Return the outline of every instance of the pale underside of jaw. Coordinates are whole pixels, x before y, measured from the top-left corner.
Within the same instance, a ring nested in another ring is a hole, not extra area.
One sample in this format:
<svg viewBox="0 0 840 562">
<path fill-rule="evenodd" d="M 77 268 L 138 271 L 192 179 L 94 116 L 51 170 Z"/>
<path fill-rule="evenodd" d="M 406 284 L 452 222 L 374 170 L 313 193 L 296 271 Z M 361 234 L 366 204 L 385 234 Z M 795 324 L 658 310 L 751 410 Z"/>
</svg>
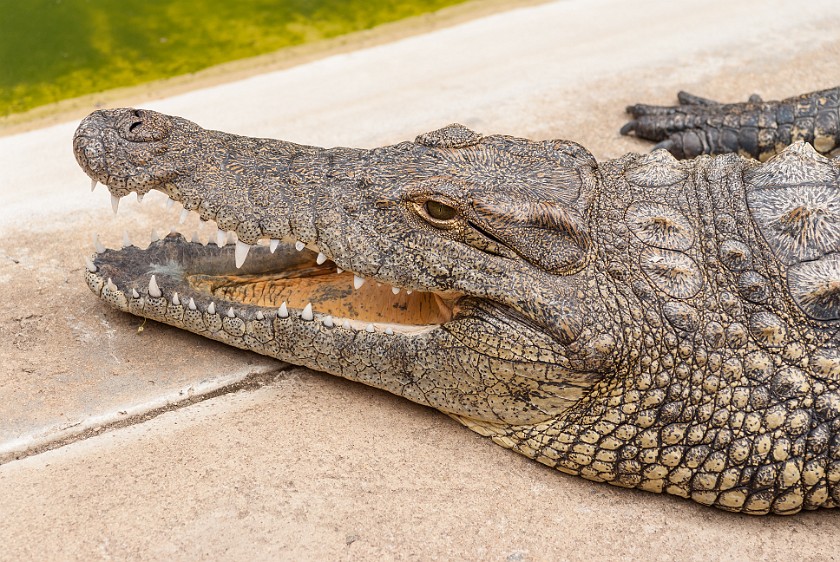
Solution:
<svg viewBox="0 0 840 562">
<path fill-rule="evenodd" d="M 142 315 L 143 307 L 152 299 L 163 299 L 171 306 L 196 311 L 203 307 L 202 313 L 231 319 L 239 317 L 262 320 L 295 318 L 303 322 L 317 322 L 325 329 L 338 329 L 414 336 L 430 332 L 452 318 L 458 295 L 444 295 L 392 286 L 340 269 L 314 244 L 290 238 L 261 240 L 253 245 L 239 241 L 234 232 L 226 232 L 216 228 L 209 240 L 203 241 L 196 230 L 189 243 L 178 235 L 179 243 L 219 249 L 213 275 L 196 270 L 186 272 L 181 294 L 163 287 L 155 274 L 150 272 L 147 280 L 136 279 L 132 287 L 121 287 L 99 274 L 100 264 L 107 250 L 94 235 L 95 255 L 85 259 L 89 285 L 103 300 L 126 305 L 117 307 Z M 246 274 L 241 270 L 252 251 L 263 259 L 281 248 L 288 252 L 291 247 L 312 257 L 307 267 L 298 267 L 296 271 L 283 270 L 283 265 L 276 271 L 267 271 L 258 275 Z M 156 244 L 164 243 L 156 231 L 152 231 L 149 251 Z M 178 222 L 183 225 L 194 211 L 182 209 Z M 121 198 L 111 195 L 112 210 L 117 214 Z M 123 233 L 123 249 L 133 246 L 127 232 Z M 119 256 L 109 252 L 108 258 L 113 264 Z M 171 209 L 176 201 L 168 197 L 166 207 Z M 183 291 L 185 282 L 194 297 Z M 91 191 L 95 189 L 97 181 L 91 179 Z M 137 200 L 142 203 L 144 196 L 138 193 Z M 169 234 L 177 234 L 173 226 Z M 206 225 L 212 221 L 200 221 Z"/>
</svg>

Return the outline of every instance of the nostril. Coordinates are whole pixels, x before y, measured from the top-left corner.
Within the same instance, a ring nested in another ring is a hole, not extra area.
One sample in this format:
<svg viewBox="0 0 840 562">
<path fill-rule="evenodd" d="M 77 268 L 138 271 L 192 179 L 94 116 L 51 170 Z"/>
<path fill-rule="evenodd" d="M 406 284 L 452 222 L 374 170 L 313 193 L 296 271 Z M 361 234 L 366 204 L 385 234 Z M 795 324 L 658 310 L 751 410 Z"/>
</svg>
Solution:
<svg viewBox="0 0 840 562">
<path fill-rule="evenodd" d="M 135 121 L 137 122 L 133 122 L 129 127 L 129 132 L 133 132 L 142 125 L 142 122 L 140 121 Z"/>
<path fill-rule="evenodd" d="M 141 110 L 135 109 L 131 112 L 134 116 L 139 118 L 143 116 L 142 115 Z"/>
</svg>

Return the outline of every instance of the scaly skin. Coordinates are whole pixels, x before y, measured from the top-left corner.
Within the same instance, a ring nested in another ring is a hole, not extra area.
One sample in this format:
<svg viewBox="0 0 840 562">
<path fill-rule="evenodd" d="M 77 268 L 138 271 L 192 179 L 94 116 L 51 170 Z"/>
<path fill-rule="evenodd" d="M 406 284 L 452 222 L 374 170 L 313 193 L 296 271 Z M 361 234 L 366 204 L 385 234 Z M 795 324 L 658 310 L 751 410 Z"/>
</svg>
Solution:
<svg viewBox="0 0 840 562">
<path fill-rule="evenodd" d="M 723 104 L 683 92 L 678 93 L 679 106 L 658 106 L 639 104 L 627 107 L 627 111 L 635 118 L 621 129 L 622 134 L 634 133 L 638 137 L 658 142 L 655 148 L 665 148 L 678 158 L 691 158 L 704 154 L 721 154 L 733 152 L 765 161 L 794 142 L 803 141 L 812 144 L 820 153 L 829 154 L 840 145 L 840 86 L 782 100 L 765 102 L 755 94 L 745 103 Z"/>
<path fill-rule="evenodd" d="M 563 141 L 535 142 L 503 136 L 483 136 L 456 125 L 392 146 L 372 150 L 322 149 L 205 130 L 188 121 L 151 112 L 126 109 L 95 112 L 81 123 L 74 139 L 75 156 L 89 177 L 106 184 L 115 197 L 157 189 L 238 236 L 237 248 L 204 246 L 173 235 L 146 248 L 98 252 L 87 266 L 86 281 L 94 293 L 113 306 L 246 349 L 378 387 L 445 412 L 494 441 L 562 471 L 621 486 L 679 495 L 732 512 L 789 514 L 840 503 L 840 287 L 838 166 L 799 143 L 764 165 L 732 155 L 679 162 L 663 151 L 598 164 L 581 146 Z M 383 284 L 370 281 L 354 292 L 351 272 Z M 276 253 L 256 242 L 264 238 L 282 241 Z M 414 291 L 393 296 L 387 284 Z M 293 242 L 303 241 L 311 251 L 296 252 Z M 264 282 L 269 271 L 284 279 Z"/>
</svg>

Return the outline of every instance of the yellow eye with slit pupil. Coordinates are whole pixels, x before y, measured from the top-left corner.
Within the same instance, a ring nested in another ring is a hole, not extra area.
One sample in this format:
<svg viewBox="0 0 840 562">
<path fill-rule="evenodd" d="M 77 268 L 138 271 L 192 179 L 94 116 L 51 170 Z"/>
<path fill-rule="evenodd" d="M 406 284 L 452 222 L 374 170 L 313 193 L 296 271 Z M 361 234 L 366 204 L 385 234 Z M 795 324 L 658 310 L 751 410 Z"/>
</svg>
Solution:
<svg viewBox="0 0 840 562">
<path fill-rule="evenodd" d="M 431 218 L 442 221 L 445 221 L 453 219 L 457 213 L 454 208 L 434 200 L 429 200 L 425 202 L 425 210 Z"/>
</svg>

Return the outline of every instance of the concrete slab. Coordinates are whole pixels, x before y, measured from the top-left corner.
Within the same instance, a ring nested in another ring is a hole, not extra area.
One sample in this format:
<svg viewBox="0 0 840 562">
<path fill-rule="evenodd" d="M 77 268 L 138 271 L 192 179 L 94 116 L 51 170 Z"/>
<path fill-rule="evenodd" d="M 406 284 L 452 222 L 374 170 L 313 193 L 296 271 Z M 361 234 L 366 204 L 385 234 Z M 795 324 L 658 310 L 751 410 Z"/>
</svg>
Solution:
<svg viewBox="0 0 840 562">
<path fill-rule="evenodd" d="M 696 559 L 797 556 L 804 560 L 837 557 L 838 521 L 832 512 L 758 520 L 721 514 L 680 501 L 600 486 L 562 476 L 496 447 L 436 414 L 368 389 L 297 370 L 298 375 L 256 392 L 209 400 L 140 425 L 0 467 L 0 544 L 14 545 L 0 555 L 56 558 L 155 557 L 168 552 L 186 557 L 238 558 L 250 553 L 313 558 L 328 557 L 570 559 L 618 555 Z M 836 85 L 840 70 L 840 14 L 832 1 L 788 2 L 701 0 L 673 3 L 662 0 L 568 0 L 496 15 L 437 32 L 163 100 L 147 106 L 187 117 L 209 127 L 321 145 L 372 146 L 402 140 L 456 120 L 486 133 L 500 132 L 533 138 L 569 138 L 581 142 L 602 159 L 648 146 L 618 135 L 626 103 L 672 101 L 678 88 L 733 102 L 757 91 L 769 99 Z M 0 340 L 4 342 L 0 370 L 0 462 L 54 444 L 86 436 L 111 423 L 138 421 L 189 394 L 222 392 L 247 378 L 283 369 L 277 363 L 153 323 L 137 334 L 140 321 L 102 307 L 81 280 L 82 255 L 91 251 L 91 233 L 99 231 L 106 245 L 119 246 L 124 228 L 142 246 L 153 228 L 160 232 L 177 223 L 178 209 L 167 211 L 151 195 L 141 207 L 128 200 L 115 220 L 103 190 L 92 195 L 69 150 L 74 122 L 0 139 Z"/>
<path fill-rule="evenodd" d="M 840 522 L 833 512 L 807 513 L 791 517 L 752 518 L 717 512 L 676 498 L 614 488 L 563 475 L 496 446 L 445 417 L 392 396 L 323 375 L 297 369 L 256 392 L 230 394 L 127 428 L 0 467 L 2 558 L 53 560 L 508 560 L 697 560 L 834 560 L 840 550 Z"/>
</svg>

